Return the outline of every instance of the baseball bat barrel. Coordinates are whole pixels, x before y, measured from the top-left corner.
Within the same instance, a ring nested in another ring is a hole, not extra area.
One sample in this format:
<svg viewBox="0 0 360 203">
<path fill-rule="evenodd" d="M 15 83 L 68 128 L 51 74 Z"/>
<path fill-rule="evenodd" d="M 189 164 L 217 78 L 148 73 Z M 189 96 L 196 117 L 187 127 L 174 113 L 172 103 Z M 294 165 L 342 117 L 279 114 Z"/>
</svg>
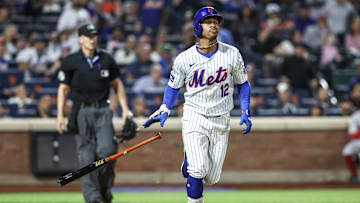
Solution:
<svg viewBox="0 0 360 203">
<path fill-rule="evenodd" d="M 161 138 L 161 135 L 159 131 L 156 135 L 135 145 L 124 150 L 120 152 L 103 159 L 98 160 L 80 169 L 65 174 L 59 177 L 57 182 L 62 186 L 63 186 L 87 174 L 99 168 L 113 160 L 117 159 L 117 158 L 130 152 L 142 146 Z"/>
</svg>

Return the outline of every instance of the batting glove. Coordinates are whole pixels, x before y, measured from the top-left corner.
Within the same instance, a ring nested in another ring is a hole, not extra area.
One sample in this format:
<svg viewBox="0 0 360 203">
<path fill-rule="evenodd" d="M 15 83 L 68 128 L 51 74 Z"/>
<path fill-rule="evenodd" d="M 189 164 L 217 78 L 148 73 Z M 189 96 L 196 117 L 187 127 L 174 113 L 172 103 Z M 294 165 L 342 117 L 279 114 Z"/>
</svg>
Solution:
<svg viewBox="0 0 360 203">
<path fill-rule="evenodd" d="M 158 122 L 160 122 L 160 126 L 163 127 L 165 122 L 167 119 L 170 113 L 170 111 L 166 106 L 165 104 L 162 104 L 158 110 L 153 113 L 147 121 L 143 124 L 144 128 L 146 128 L 150 126 L 152 124 Z"/>
<path fill-rule="evenodd" d="M 240 125 L 243 125 L 244 122 L 247 126 L 247 128 L 241 132 L 243 133 L 241 134 L 246 134 L 251 131 L 252 123 L 250 119 L 248 118 L 251 117 L 250 111 L 248 109 L 244 111 L 243 111 L 241 116 Z"/>
</svg>

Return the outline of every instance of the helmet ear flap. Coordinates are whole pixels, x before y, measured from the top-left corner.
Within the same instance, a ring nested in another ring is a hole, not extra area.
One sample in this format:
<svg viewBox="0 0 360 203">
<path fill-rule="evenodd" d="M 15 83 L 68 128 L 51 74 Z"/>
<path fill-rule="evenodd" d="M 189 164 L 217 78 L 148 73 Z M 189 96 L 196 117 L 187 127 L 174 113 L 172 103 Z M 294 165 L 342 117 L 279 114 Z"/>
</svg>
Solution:
<svg viewBox="0 0 360 203">
<path fill-rule="evenodd" d="M 200 36 L 201 32 L 202 32 L 202 28 L 200 24 L 198 22 L 198 24 L 194 26 L 194 32 L 196 36 Z"/>
</svg>

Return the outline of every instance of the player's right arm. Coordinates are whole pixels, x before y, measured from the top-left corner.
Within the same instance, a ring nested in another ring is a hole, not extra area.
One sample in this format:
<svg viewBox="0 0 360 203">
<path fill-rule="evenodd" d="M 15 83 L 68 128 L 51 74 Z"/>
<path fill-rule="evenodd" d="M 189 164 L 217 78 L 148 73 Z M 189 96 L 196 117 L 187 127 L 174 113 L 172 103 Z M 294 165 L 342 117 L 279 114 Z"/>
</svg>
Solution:
<svg viewBox="0 0 360 203">
<path fill-rule="evenodd" d="M 57 96 L 57 115 L 56 124 L 56 128 L 59 133 L 61 133 L 63 132 L 65 128 L 65 124 L 63 112 L 66 98 L 70 90 L 70 86 L 64 83 L 61 83 L 59 86 Z"/>
<path fill-rule="evenodd" d="M 70 67 L 72 67 L 66 62 L 69 60 L 67 56 L 63 61 L 59 70 L 58 75 L 58 80 L 60 84 L 58 89 L 57 96 L 57 111 L 56 128 L 59 133 L 61 133 L 64 131 L 65 127 L 64 115 L 63 112 L 65 104 L 65 99 L 66 101 L 67 96 L 71 89 L 72 72 Z"/>
<path fill-rule="evenodd" d="M 183 66 L 184 68 L 181 58 L 181 54 L 175 59 L 174 63 L 170 76 L 168 84 L 166 88 L 165 89 L 163 97 L 163 103 L 157 111 L 155 111 L 143 125 L 145 128 L 149 127 L 152 123 L 160 122 L 160 126 L 163 127 L 165 122 L 167 119 L 170 113 L 170 111 L 173 107 L 177 99 L 180 89 L 183 85 L 185 80 L 185 73 L 183 70 Z"/>
</svg>

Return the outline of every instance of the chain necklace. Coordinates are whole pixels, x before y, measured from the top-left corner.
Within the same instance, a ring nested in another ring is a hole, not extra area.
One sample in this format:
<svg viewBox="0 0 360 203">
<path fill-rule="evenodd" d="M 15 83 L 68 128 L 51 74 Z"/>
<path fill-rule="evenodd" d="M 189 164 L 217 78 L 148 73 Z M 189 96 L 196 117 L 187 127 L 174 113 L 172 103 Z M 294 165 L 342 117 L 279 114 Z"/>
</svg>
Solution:
<svg viewBox="0 0 360 203">
<path fill-rule="evenodd" d="M 216 45 L 217 45 L 218 42 L 217 41 L 207 46 L 199 46 L 199 45 L 197 42 L 196 44 L 199 50 L 200 49 L 208 49 Z"/>
</svg>

